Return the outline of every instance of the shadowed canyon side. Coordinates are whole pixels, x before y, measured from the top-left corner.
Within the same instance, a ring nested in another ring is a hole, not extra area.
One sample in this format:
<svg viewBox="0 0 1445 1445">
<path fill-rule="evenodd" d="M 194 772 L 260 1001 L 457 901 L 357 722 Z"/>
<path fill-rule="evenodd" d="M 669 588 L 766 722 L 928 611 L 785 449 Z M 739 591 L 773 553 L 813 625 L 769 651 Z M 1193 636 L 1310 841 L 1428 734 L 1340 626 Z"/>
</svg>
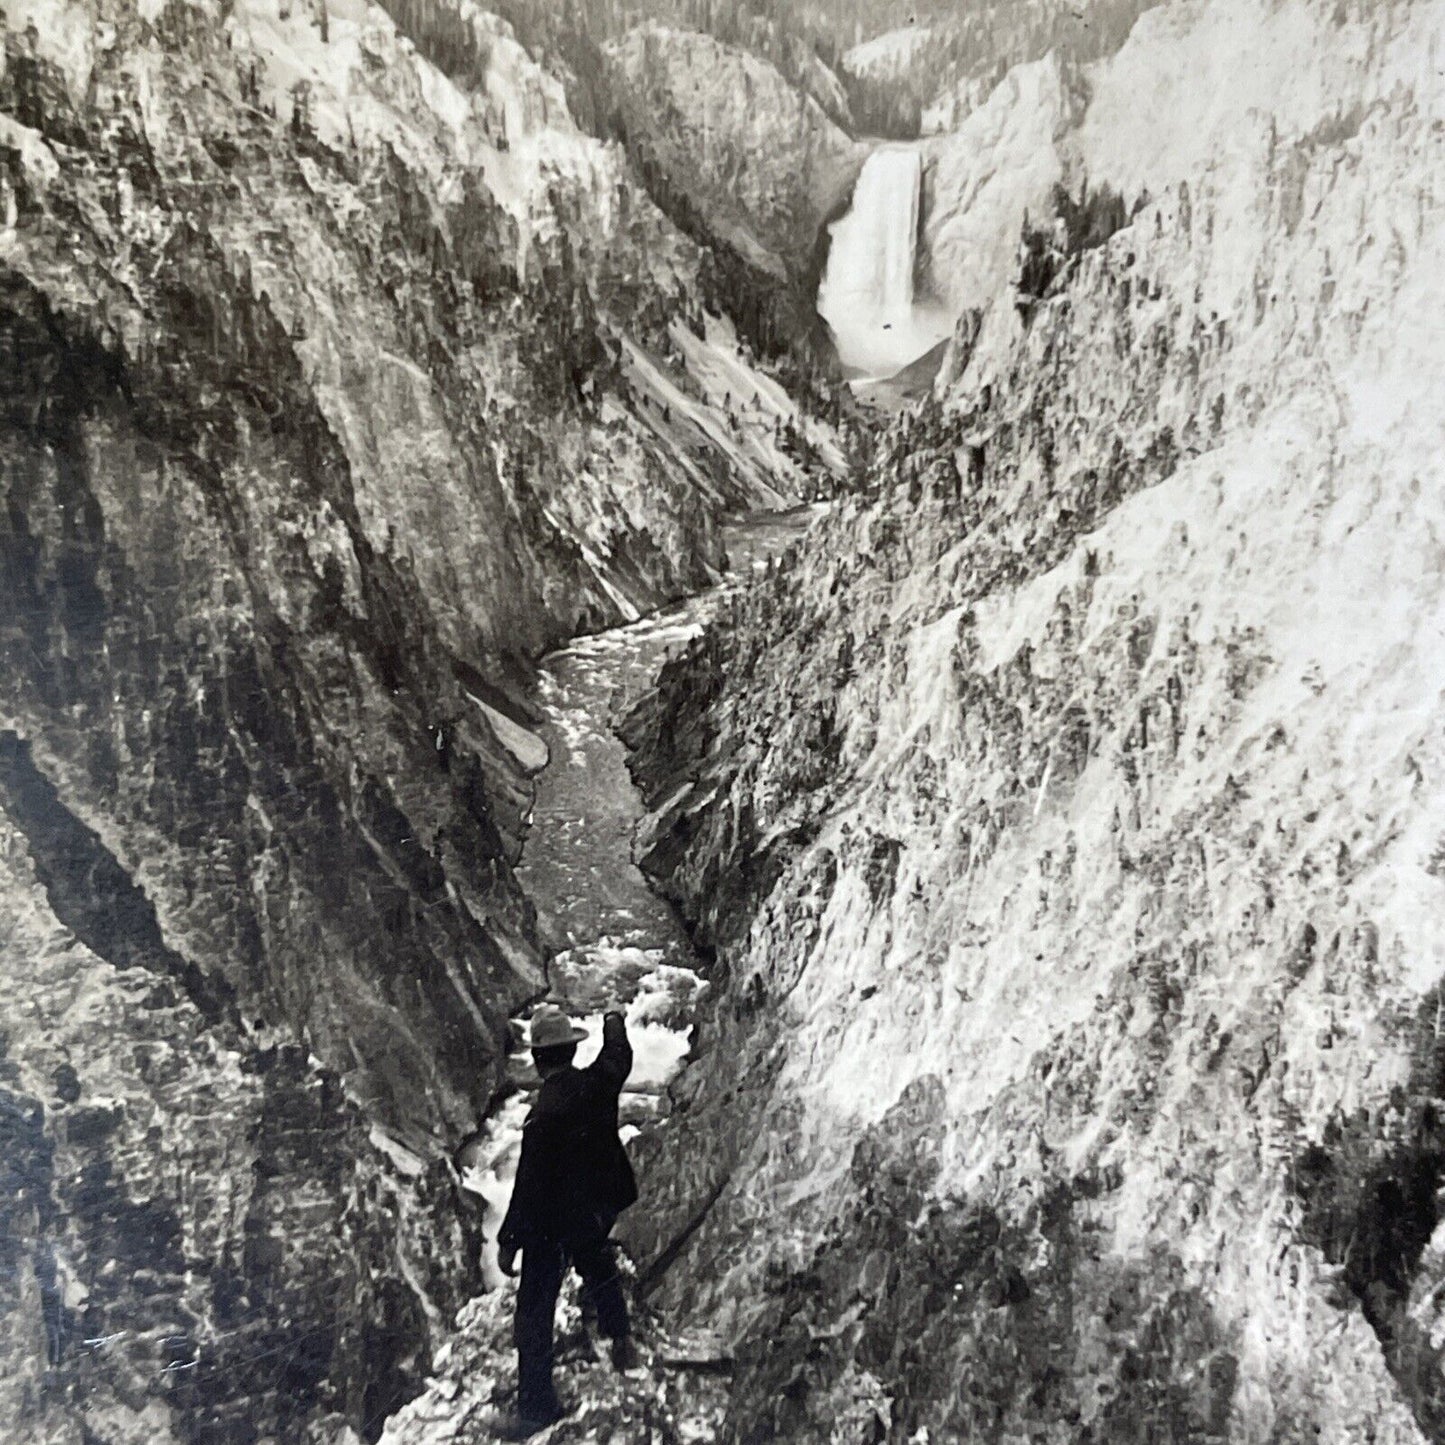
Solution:
<svg viewBox="0 0 1445 1445">
<path fill-rule="evenodd" d="M 0 1105 L 6 1161 L 0 1225 L 0 1415 L 40 1442 L 371 1438 L 420 1384 L 460 1305 L 480 1288 L 481 1212 L 451 1163 L 502 1079 L 507 1017 L 547 985 L 533 910 L 513 878 L 543 750 L 525 693 L 534 656 L 574 632 L 626 621 L 717 578 L 725 512 L 786 502 L 841 460 L 828 436 L 752 370 L 733 332 L 696 303 L 703 253 L 653 206 L 619 152 L 573 124 L 561 86 L 491 15 L 442 7 L 239 4 L 5 0 L 0 38 L 0 728 Z"/>
<path fill-rule="evenodd" d="M 1012 253 L 1009 285 L 960 324 L 935 402 L 893 424 L 870 469 L 876 496 L 849 502 L 679 662 L 627 727 L 653 808 L 646 862 L 717 956 L 719 986 L 667 1129 L 647 1142 L 642 1171 L 670 1195 L 632 1234 L 641 1259 L 669 1259 L 653 1298 L 724 1329 L 738 1353 L 724 1440 L 827 1441 L 850 1418 L 860 1440 L 1441 1440 L 1440 1018 L 1442 785 L 1439 336 L 1433 300 L 1441 270 L 1442 7 L 1204 0 L 1148 11 L 1117 55 L 1086 69 L 1062 111 L 1031 114 L 1032 79 L 1006 78 L 968 163 L 986 180 L 1006 153 L 1032 178 L 1027 228 L 984 238 Z"/>
<path fill-rule="evenodd" d="M 635 93 L 627 118 L 646 139 L 647 153 L 657 173 L 709 218 L 720 237 L 749 265 L 783 283 L 803 278 L 819 224 L 848 189 L 863 158 L 863 145 L 837 124 L 813 95 L 793 84 L 774 65 L 742 48 L 692 30 L 652 24 L 636 27 L 608 46 L 609 58 Z"/>
</svg>

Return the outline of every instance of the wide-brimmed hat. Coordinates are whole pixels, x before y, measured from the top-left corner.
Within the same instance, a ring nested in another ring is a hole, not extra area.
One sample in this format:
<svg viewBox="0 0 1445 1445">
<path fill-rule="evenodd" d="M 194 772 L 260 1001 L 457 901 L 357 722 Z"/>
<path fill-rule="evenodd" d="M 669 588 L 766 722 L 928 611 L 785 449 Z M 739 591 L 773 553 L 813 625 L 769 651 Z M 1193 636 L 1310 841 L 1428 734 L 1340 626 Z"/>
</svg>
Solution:
<svg viewBox="0 0 1445 1445">
<path fill-rule="evenodd" d="M 533 1050 L 558 1046 L 583 1041 L 587 1036 L 586 1030 L 577 1027 L 561 1007 L 543 1004 L 536 1009 L 530 1020 L 528 1034 L 528 1047 Z"/>
</svg>

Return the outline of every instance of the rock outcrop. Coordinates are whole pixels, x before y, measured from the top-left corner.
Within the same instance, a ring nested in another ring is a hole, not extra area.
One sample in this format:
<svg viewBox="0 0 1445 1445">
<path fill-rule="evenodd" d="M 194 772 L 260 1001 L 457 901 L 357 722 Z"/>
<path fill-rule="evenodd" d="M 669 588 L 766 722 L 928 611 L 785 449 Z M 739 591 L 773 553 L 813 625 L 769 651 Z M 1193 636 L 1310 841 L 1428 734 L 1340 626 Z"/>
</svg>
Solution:
<svg viewBox="0 0 1445 1445">
<path fill-rule="evenodd" d="M 1442 7 L 1199 0 L 1148 12 L 1118 55 L 1092 69 L 1062 145 L 1069 185 L 1046 211 L 1034 210 L 1006 293 L 980 302 L 933 406 L 898 423 L 875 460 L 876 499 L 850 502 L 675 665 L 627 730 L 653 804 L 647 863 L 717 957 L 717 1006 L 643 1175 L 670 1192 L 633 1240 L 662 1302 L 722 1324 L 739 1354 L 725 1439 L 833 1440 L 841 1417 L 865 1440 L 1392 1440 L 1442 1439 L 1440 1045 L 1441 640 L 1439 338 L 1431 304 L 1445 250 L 1439 207 Z M 996 134 L 1021 136 L 1035 118 L 1016 115 Z M 1052 118 L 1037 134 L 1058 155 Z"/>
</svg>

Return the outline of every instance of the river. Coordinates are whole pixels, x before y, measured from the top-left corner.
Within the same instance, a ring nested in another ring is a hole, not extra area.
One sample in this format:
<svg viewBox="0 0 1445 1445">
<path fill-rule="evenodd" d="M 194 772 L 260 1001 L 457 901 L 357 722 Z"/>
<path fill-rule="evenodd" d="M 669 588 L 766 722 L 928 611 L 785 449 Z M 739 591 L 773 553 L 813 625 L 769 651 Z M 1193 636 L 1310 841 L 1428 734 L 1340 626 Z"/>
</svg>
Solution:
<svg viewBox="0 0 1445 1445">
<path fill-rule="evenodd" d="M 632 859 L 632 839 L 645 810 L 627 770 L 625 749 L 613 730 L 615 723 L 653 684 L 669 656 L 701 631 L 729 593 L 801 535 L 821 508 L 811 507 L 751 516 L 728 527 L 729 574 L 720 585 L 639 622 L 577 640 L 542 661 L 537 688 L 549 761 L 539 777 L 532 821 L 517 877 L 537 908 L 543 936 L 555 954 L 548 970 L 551 992 L 590 1033 L 576 1060 L 584 1066 L 597 1053 L 602 1011 L 615 1006 L 625 1012 L 636 1059 L 620 1105 L 624 1139 L 666 1117 L 668 1084 L 687 1058 L 695 1014 L 707 988 L 698 960 L 672 907 L 654 893 Z M 510 1197 L 525 1116 L 538 1080 L 525 1050 L 508 1061 L 512 1086 L 467 1151 L 464 1181 L 488 1200 L 484 1268 L 489 1286 L 500 1283 L 495 1237 Z"/>
</svg>

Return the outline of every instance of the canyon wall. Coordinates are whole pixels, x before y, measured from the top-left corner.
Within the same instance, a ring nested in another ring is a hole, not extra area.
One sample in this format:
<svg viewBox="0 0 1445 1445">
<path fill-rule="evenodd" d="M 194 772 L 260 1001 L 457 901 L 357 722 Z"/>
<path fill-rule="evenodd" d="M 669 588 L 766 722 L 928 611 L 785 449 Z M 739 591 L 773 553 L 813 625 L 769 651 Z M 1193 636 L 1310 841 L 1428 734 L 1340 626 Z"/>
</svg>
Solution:
<svg viewBox="0 0 1445 1445">
<path fill-rule="evenodd" d="M 723 511 L 782 499 L 777 476 L 747 457 L 700 386 L 684 423 L 632 379 L 646 360 L 654 391 L 691 320 L 701 255 L 634 183 L 620 150 L 578 132 L 561 91 L 495 20 L 467 6 L 303 5 L 5 1 L 0 43 L 0 697 L 0 1118 L 4 1118 L 0 1418 L 37 1442 L 370 1438 L 425 1374 L 436 1340 L 477 1285 L 479 1222 L 450 1162 L 497 1086 L 505 1018 L 544 983 L 533 914 L 512 877 L 542 749 L 520 687 L 531 657 L 577 629 L 617 623 L 717 575 Z"/>
<path fill-rule="evenodd" d="M 660 166 L 708 217 L 711 224 L 753 267 L 780 280 L 808 278 L 815 241 L 824 219 L 845 200 L 867 150 L 833 121 L 813 97 L 787 80 L 769 61 L 700 33 L 651 24 L 636 28 L 608 48 L 612 60 L 635 91 L 635 107 L 646 117 Z"/>
<path fill-rule="evenodd" d="M 1438 1288 L 1441 1278 L 1440 822 L 1445 780 L 1438 722 L 1442 643 L 1440 344 L 1431 299 L 1441 269 L 1441 5 L 1190 0 L 1146 13 L 1116 56 L 1089 69 L 1062 125 L 1046 87 L 1015 74 L 993 133 L 1035 168 L 1046 205 L 987 241 L 1014 250 L 1007 284 L 961 326 L 936 402 L 895 424 L 874 462 L 875 497 L 849 501 L 672 667 L 626 729 L 655 810 L 643 840 L 647 864 L 715 954 L 716 1002 L 665 1133 L 649 1142 L 641 1171 L 654 1204 L 632 1235 L 655 1299 L 727 1329 L 738 1359 L 725 1440 L 857 1440 L 1412 1440 L 1445 1438 Z"/>
</svg>

